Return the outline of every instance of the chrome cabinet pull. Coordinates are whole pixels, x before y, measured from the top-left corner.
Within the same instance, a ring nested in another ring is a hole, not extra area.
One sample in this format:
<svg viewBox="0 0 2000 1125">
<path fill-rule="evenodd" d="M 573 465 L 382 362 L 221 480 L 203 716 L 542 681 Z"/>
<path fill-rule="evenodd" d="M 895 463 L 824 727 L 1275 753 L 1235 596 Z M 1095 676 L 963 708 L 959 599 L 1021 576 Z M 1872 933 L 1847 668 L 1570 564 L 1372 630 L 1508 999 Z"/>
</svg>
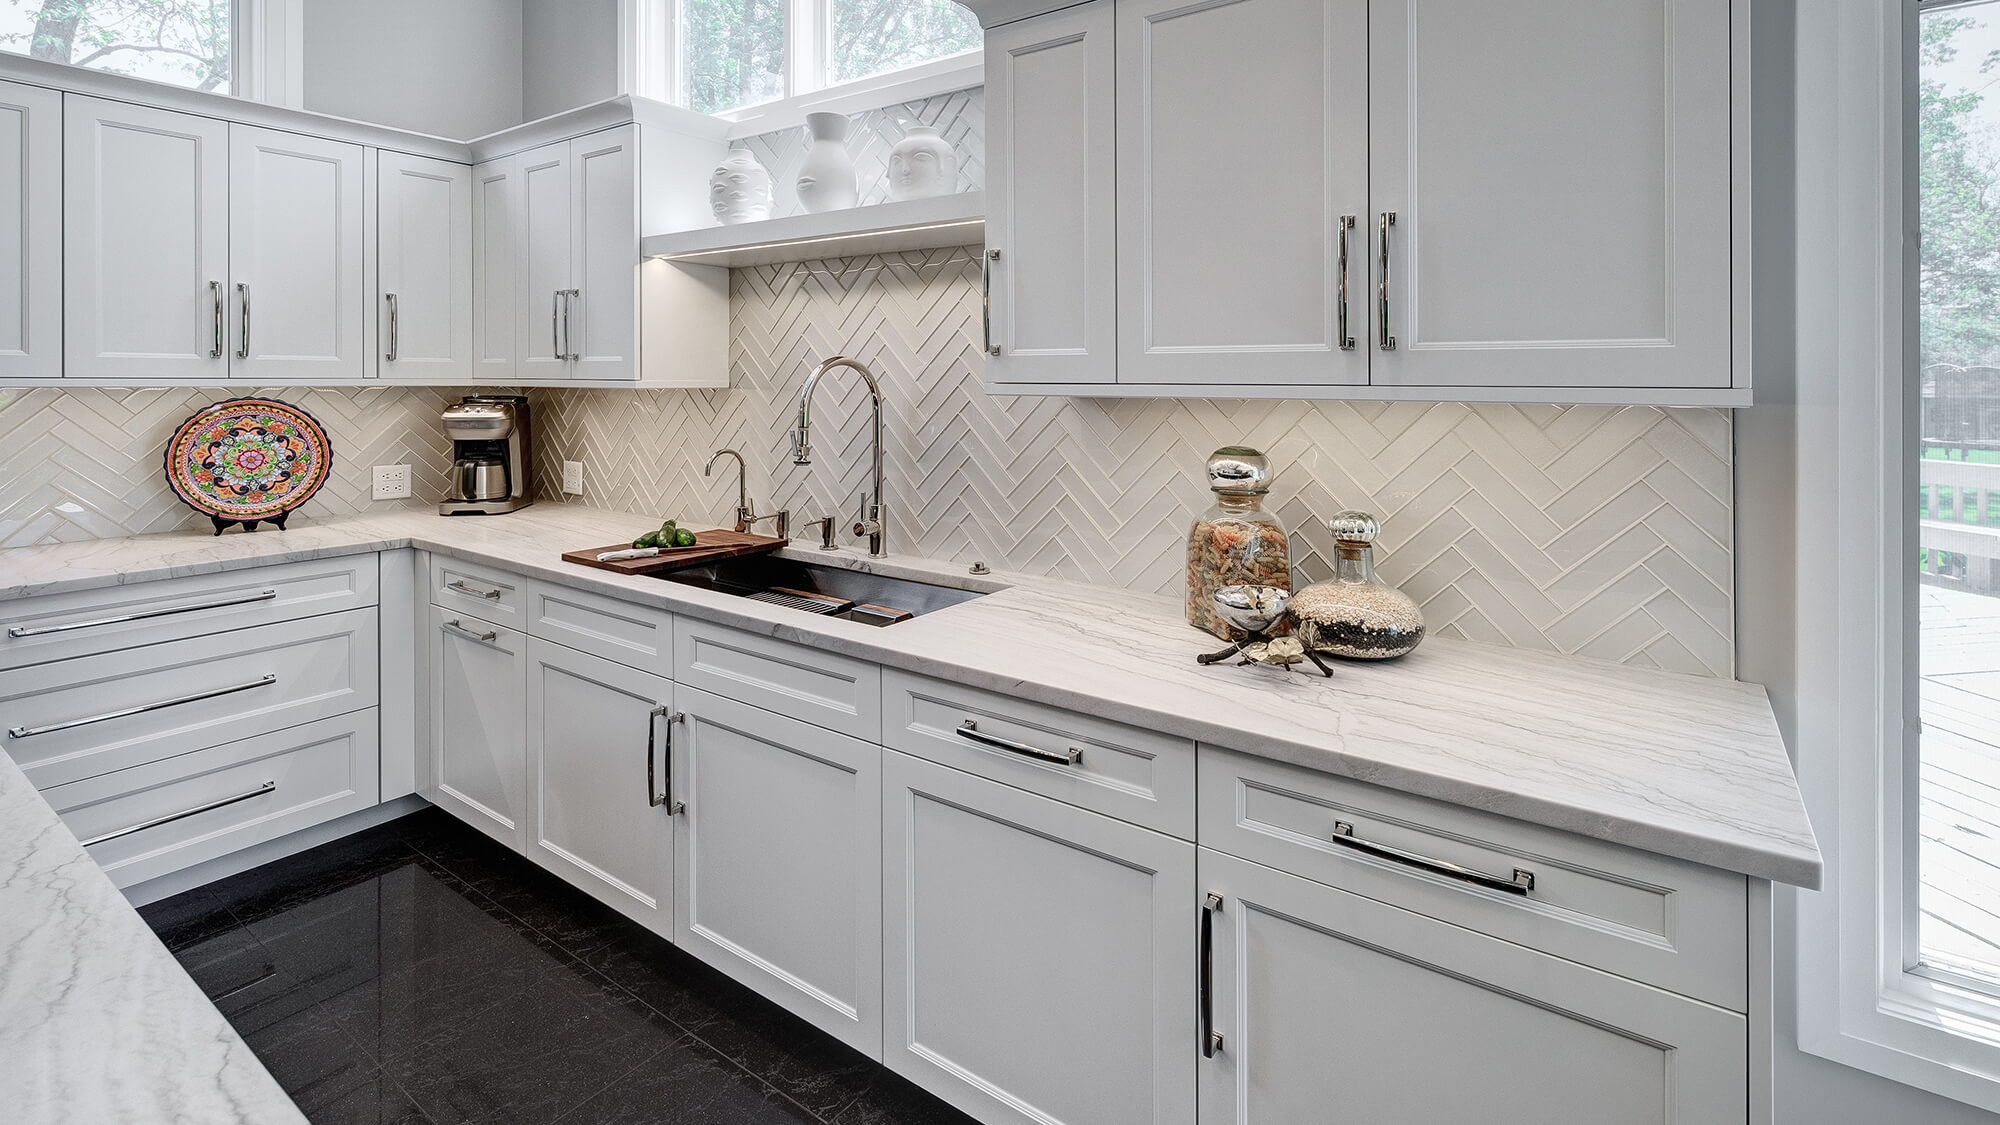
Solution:
<svg viewBox="0 0 2000 1125">
<path fill-rule="evenodd" d="M 985 351 L 990 355 L 998 357 L 1001 353 L 1001 348 L 993 340 L 991 309 L 991 264 L 1000 262 L 1002 253 L 998 248 L 987 251 L 986 259 L 982 264 L 982 313 Z"/>
<path fill-rule="evenodd" d="M 974 719 L 966 719 L 953 731 L 960 737 L 973 742 L 1046 761 L 1067 765 L 1075 765 L 1081 760 L 1082 750 L 1073 746 L 1064 751 L 1051 751 L 1020 742 L 980 732 Z"/>
<path fill-rule="evenodd" d="M 552 292 L 551 319 L 551 329 L 552 359 L 561 362 L 564 358 L 560 328 L 560 314 L 564 290 L 558 289 Z"/>
<path fill-rule="evenodd" d="M 1202 1053 L 1205 1058 L 1212 1058 L 1223 1049 L 1223 1036 L 1214 1030 L 1213 997 L 1213 916 L 1223 908 L 1223 897 L 1210 891 L 1205 897 L 1201 909 L 1199 941 L 1200 947 L 1199 988 L 1199 1030 Z"/>
<path fill-rule="evenodd" d="M 1380 331 L 1379 348 L 1384 351 L 1393 351 L 1397 342 L 1391 332 L 1390 301 L 1390 230 L 1396 223 L 1396 211 L 1383 211 L 1381 216 L 1379 255 L 1379 289 L 1378 296 Z"/>
<path fill-rule="evenodd" d="M 384 359 L 390 363 L 398 360 L 398 339 L 399 315 L 397 293 L 385 293 L 388 313 L 388 347 Z"/>
<path fill-rule="evenodd" d="M 241 323 L 240 342 L 237 357 L 243 359 L 250 359 L 251 318 L 250 293 L 248 284 L 238 282 L 235 287 L 239 296 Z"/>
<path fill-rule="evenodd" d="M 484 590 L 467 585 L 463 580 L 455 580 L 447 584 L 447 588 L 489 599 L 498 600 L 502 592 L 498 589 Z"/>
<path fill-rule="evenodd" d="M 210 280 L 209 285 L 212 307 L 212 347 L 210 353 L 210 358 L 221 358 L 224 354 L 224 320 L 222 287 L 220 281 Z"/>
<path fill-rule="evenodd" d="M 562 340 L 565 352 L 556 358 L 568 362 L 580 361 L 580 353 L 574 352 L 571 331 L 572 300 L 580 297 L 580 289 L 567 289 L 560 291 L 562 295 L 561 316 Z"/>
<path fill-rule="evenodd" d="M 7 635 L 11 638 L 24 638 L 105 626 L 184 613 L 232 606 L 275 599 L 279 594 L 276 589 L 266 589 L 254 594 L 179 606 L 139 611 L 110 617 L 40 626 L 16 626 L 8 628 Z"/>
<path fill-rule="evenodd" d="M 672 762 L 674 726 L 685 719 L 684 713 L 674 712 L 665 704 L 651 710 L 648 715 L 647 782 L 650 807 L 667 806 L 669 815 L 679 815 L 684 809 L 684 804 L 672 799 Z M 665 750 L 664 788 L 655 789 L 655 734 L 659 717 L 667 717 L 667 732 Z"/>
<path fill-rule="evenodd" d="M 1357 218 L 1353 215 L 1342 215 L 1339 221 L 1337 251 L 1338 345 L 1341 350 L 1354 350 L 1357 344 L 1350 327 L 1349 270 L 1349 253 L 1350 233 L 1357 227 Z"/>
<path fill-rule="evenodd" d="M 16 726 L 7 731 L 9 738 L 25 738 L 62 731 L 218 697 L 277 683 L 277 677 L 272 673 L 253 681 L 204 691 L 170 699 L 152 702 L 79 719 L 65 721 L 38 727 Z"/>
<path fill-rule="evenodd" d="M 1352 824 L 1337 820 L 1330 840 L 1335 844 L 1378 857 L 1514 895 L 1527 896 L 1535 887 L 1535 875 L 1531 870 L 1515 867 L 1511 879 L 1355 837 Z"/>
<path fill-rule="evenodd" d="M 462 625 L 461 620 L 454 619 L 443 623 L 443 627 L 473 639 L 489 643 L 497 640 L 497 632 L 492 631 L 480 633 Z"/>
<path fill-rule="evenodd" d="M 277 785 L 274 780 L 267 780 L 253 790 L 152 819 L 121 829 L 80 841 L 85 848 L 121 838 L 132 834 L 255 798 L 275 791 Z"/>
</svg>

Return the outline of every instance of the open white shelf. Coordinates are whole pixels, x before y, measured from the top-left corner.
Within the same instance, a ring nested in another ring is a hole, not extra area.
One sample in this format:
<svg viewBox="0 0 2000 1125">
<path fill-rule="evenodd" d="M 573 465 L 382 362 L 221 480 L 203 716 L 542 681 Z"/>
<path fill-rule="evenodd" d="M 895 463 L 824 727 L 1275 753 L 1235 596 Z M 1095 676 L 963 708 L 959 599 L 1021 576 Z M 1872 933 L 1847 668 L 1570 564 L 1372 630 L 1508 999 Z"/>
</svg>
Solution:
<svg viewBox="0 0 2000 1125">
<path fill-rule="evenodd" d="M 643 256 L 697 264 L 737 267 L 983 243 L 984 235 L 984 192 L 966 192 L 945 196 L 890 203 L 643 237 L 640 248 Z"/>
</svg>

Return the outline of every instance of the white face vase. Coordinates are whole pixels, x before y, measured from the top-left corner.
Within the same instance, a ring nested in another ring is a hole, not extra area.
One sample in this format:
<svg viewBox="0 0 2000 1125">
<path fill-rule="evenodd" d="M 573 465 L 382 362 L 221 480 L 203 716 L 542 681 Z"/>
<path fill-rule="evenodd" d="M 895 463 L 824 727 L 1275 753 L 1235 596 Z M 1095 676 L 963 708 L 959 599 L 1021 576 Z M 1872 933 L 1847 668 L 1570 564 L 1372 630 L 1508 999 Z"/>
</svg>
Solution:
<svg viewBox="0 0 2000 1125">
<path fill-rule="evenodd" d="M 769 173 L 746 148 L 732 148 L 724 161 L 715 168 L 710 177 L 710 199 L 712 209 L 719 222 L 731 224 L 767 219 L 772 211 L 772 181 Z"/>
<path fill-rule="evenodd" d="M 912 126 L 892 151 L 889 163 L 889 184 L 891 198 L 897 201 L 938 196 L 953 193 L 957 188 L 958 171 L 956 150 L 930 126 Z"/>
</svg>

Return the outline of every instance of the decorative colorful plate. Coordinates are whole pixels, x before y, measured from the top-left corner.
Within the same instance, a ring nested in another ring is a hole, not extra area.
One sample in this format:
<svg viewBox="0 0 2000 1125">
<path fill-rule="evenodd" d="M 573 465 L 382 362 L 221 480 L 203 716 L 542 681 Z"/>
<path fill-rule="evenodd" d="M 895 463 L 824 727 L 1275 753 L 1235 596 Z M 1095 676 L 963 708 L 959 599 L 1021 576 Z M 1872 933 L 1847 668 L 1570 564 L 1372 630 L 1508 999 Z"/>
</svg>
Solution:
<svg viewBox="0 0 2000 1125">
<path fill-rule="evenodd" d="M 230 524 L 239 523 L 252 530 L 259 521 L 270 521 L 282 530 L 287 514 L 310 498 L 323 485 L 331 466 L 331 446 L 323 427 L 304 410 L 276 400 L 245 398 L 220 402 L 195 413 L 180 425 L 165 448 L 164 463 L 168 484 L 182 501 L 211 518 L 218 535 Z"/>
</svg>

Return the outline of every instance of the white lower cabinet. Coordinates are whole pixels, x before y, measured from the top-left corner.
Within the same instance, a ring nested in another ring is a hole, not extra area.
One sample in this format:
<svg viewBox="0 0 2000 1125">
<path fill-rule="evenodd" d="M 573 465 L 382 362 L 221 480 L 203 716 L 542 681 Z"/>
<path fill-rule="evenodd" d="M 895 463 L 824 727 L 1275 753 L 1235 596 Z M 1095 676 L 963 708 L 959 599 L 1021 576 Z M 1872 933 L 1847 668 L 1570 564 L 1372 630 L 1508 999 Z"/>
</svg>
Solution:
<svg viewBox="0 0 2000 1125">
<path fill-rule="evenodd" d="M 1218 1041 L 1199 1063 L 1202 1125 L 1284 1125 L 1323 1120 L 1431 1125 L 1581 1122 L 1711 1125 L 1747 1120 L 1747 1023 L 1740 1015 L 1205 848 L 1200 852 L 1200 888 L 1212 908 L 1211 993 L 1201 1006 Z"/>
<path fill-rule="evenodd" d="M 1195 1121 L 1197 919 L 1193 844 L 943 766 L 884 751 L 884 1062 L 984 1122 L 1084 1125 L 1181 1125 Z M 1342 1115 L 1357 1122 L 1403 1120 L 1399 1115 Z M 1291 1121 L 1323 1120 L 1335 1101 Z"/>
<path fill-rule="evenodd" d="M 432 790 L 425 795 L 467 823 L 518 851 L 526 851 L 527 797 L 526 732 L 521 709 L 527 685 L 527 638 L 520 631 L 431 605 L 429 707 Z"/>
<path fill-rule="evenodd" d="M 870 1057 L 882 1056 L 882 750 L 878 745 L 680 684 L 675 699 L 684 716 L 674 725 L 671 805 L 681 807 L 674 819 L 676 942 L 701 958 Z"/>
<path fill-rule="evenodd" d="M 673 835 L 664 794 L 674 685 L 670 680 L 538 638 L 528 638 L 527 761 L 531 813 L 527 835 L 528 857 L 606 904 L 665 937 L 673 934 Z"/>
</svg>

